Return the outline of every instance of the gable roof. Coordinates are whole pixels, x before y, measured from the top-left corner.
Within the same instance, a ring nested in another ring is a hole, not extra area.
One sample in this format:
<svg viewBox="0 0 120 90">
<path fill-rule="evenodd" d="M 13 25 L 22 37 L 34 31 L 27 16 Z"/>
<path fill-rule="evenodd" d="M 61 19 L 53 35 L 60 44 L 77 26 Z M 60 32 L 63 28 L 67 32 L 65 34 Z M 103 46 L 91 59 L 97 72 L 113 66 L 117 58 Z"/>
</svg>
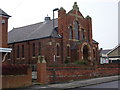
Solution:
<svg viewBox="0 0 120 90">
<path fill-rule="evenodd" d="M 53 25 L 52 24 L 53 20 L 49 20 L 51 21 L 42 22 L 26 26 L 17 28 L 13 28 L 13 30 L 11 30 L 8 34 L 8 42 L 9 44 L 12 43 L 25 41 L 29 40 L 33 40 L 37 39 L 50 37 L 61 38 L 61 36 L 57 34 L 57 30 L 55 30 L 57 29 L 53 30 Z M 55 27 L 58 27 L 58 20 L 56 19 L 54 20 L 55 24 Z"/>
<path fill-rule="evenodd" d="M 108 55 L 117 49 L 118 49 L 118 55 L 119 53 L 119 49 L 117 48 L 120 48 L 120 44 L 118 44 L 118 45 L 107 53 Z"/>
<path fill-rule="evenodd" d="M 3 16 L 12 17 L 9 15 L 1 9 L 0 10 L 0 15 Z"/>
</svg>

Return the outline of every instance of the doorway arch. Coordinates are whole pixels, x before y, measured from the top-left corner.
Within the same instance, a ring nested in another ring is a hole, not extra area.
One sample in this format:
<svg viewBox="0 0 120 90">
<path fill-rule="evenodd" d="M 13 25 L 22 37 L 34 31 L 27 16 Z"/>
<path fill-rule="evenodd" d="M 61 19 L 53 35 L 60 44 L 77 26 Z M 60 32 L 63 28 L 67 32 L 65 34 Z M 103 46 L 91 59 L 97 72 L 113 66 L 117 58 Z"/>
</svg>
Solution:
<svg viewBox="0 0 120 90">
<path fill-rule="evenodd" d="M 90 61 L 91 59 L 91 46 L 86 42 L 84 42 L 81 47 L 82 59 L 82 60 L 86 60 Z"/>
<path fill-rule="evenodd" d="M 83 50 L 83 60 L 89 60 L 89 49 L 87 45 L 84 45 Z"/>
</svg>

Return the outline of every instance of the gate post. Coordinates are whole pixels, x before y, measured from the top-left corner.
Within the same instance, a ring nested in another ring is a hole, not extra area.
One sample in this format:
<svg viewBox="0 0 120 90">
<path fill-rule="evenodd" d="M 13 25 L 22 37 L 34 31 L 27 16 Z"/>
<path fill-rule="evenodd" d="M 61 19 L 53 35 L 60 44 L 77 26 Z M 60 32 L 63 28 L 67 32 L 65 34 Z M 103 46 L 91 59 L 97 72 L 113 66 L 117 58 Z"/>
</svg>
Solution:
<svg viewBox="0 0 120 90">
<path fill-rule="evenodd" d="M 44 58 L 44 56 L 40 56 L 38 57 L 37 68 L 37 82 L 39 82 L 41 84 L 47 84 L 48 82 L 47 73 L 46 66 L 46 62 Z"/>
</svg>

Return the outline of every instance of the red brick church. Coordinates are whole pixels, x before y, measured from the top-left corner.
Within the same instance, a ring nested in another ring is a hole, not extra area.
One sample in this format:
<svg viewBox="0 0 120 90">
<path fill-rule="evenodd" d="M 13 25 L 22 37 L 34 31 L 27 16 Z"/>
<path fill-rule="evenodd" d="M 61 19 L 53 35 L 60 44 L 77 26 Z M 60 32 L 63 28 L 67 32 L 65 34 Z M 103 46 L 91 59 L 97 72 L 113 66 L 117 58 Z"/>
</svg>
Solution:
<svg viewBox="0 0 120 90">
<path fill-rule="evenodd" d="M 58 11 L 58 18 L 53 20 L 54 19 L 51 20 L 49 16 L 45 17 L 45 21 L 37 23 L 30 25 L 17 28 L 13 28 L 8 34 L 8 44 L 9 48 L 12 48 L 12 50 L 11 54 L 8 55 L 8 57 L 7 61 L 11 63 L 22 64 L 36 64 L 38 60 L 38 56 L 43 56 L 48 64 L 54 64 L 52 63 L 60 64 L 67 63 L 65 62 L 73 63 L 76 61 L 87 61 L 91 64 L 94 64 L 95 61 L 98 60 L 99 53 L 98 52 L 98 42 L 94 41 L 92 37 L 92 20 L 90 16 L 84 17 L 80 11 L 79 12 L 79 8 L 76 2 L 75 2 L 72 9 L 67 13 L 65 9 L 62 6 Z M 53 26 L 53 22 L 54 24 L 54 29 Z"/>
</svg>

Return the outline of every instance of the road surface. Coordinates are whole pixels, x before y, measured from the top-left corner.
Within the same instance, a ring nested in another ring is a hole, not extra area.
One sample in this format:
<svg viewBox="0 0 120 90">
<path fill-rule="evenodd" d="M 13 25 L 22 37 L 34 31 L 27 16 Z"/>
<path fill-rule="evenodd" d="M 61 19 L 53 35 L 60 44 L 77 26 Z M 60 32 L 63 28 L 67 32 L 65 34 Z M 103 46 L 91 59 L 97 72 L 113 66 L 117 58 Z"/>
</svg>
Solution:
<svg viewBox="0 0 120 90">
<path fill-rule="evenodd" d="M 83 87 L 72 89 L 69 90 L 80 90 L 81 88 L 120 88 L 120 80 L 118 81 L 114 81 L 105 83 L 101 83 L 101 84 L 94 85 Z M 113 89 L 109 89 L 111 90 Z M 120 89 L 119 89 L 119 90 L 120 90 Z"/>
</svg>

